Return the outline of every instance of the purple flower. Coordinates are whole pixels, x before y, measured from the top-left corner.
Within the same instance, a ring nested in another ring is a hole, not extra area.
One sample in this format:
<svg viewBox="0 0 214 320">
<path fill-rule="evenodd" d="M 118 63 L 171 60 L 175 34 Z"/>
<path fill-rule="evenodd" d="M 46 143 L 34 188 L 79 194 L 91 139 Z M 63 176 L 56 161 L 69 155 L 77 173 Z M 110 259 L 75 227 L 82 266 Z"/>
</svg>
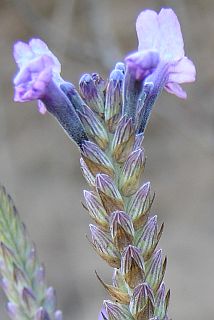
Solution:
<svg viewBox="0 0 214 320">
<path fill-rule="evenodd" d="M 137 34 L 139 42 L 138 52 L 130 55 L 126 59 L 127 66 L 135 72 L 136 79 L 145 79 L 148 75 L 148 81 L 160 83 L 160 87 L 171 93 L 176 95 L 181 98 L 185 99 L 187 95 L 185 91 L 181 88 L 180 83 L 191 82 L 195 81 L 196 70 L 194 64 L 184 55 L 184 45 L 179 22 L 175 14 L 172 9 L 162 9 L 159 14 L 151 10 L 146 10 L 140 13 L 137 19 L 136 26 Z M 156 69 L 159 72 L 155 72 Z"/>
<path fill-rule="evenodd" d="M 40 99 L 45 95 L 47 86 L 53 81 L 59 86 L 63 82 L 64 82 L 60 76 L 61 66 L 58 60 L 43 41 L 39 39 L 31 39 L 29 44 L 22 42 L 17 42 L 14 46 L 14 57 L 17 64 L 20 70 L 14 79 L 15 92 L 14 101 L 22 102 L 34 100 L 38 100 L 38 108 L 41 113 L 45 113 L 46 109 L 44 103 Z"/>
</svg>

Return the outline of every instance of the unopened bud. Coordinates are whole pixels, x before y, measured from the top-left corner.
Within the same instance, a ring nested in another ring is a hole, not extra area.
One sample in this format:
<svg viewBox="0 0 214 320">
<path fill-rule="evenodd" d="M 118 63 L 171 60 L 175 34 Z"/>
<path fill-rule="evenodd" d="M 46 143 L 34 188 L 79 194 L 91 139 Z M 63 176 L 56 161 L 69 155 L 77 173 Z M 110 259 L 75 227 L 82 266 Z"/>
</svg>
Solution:
<svg viewBox="0 0 214 320">
<path fill-rule="evenodd" d="M 124 196 L 129 196 L 133 194 L 137 191 L 142 173 L 144 169 L 144 151 L 141 149 L 137 149 L 131 153 L 125 163 L 120 176 L 119 181 L 119 189 Z"/>
<path fill-rule="evenodd" d="M 107 124 L 109 131 L 113 133 L 115 130 L 117 126 L 119 120 L 121 116 L 122 108 L 122 87 L 124 75 L 120 70 L 113 70 L 110 75 L 109 82 L 106 91 L 105 115 L 105 121 Z"/>
<path fill-rule="evenodd" d="M 108 215 L 103 206 L 100 200 L 97 195 L 93 192 L 85 190 L 84 191 L 84 195 L 88 212 L 89 214 L 92 218 L 102 229 L 107 230 L 109 229 L 109 226 Z"/>
<path fill-rule="evenodd" d="M 96 251 L 110 266 L 114 267 L 119 268 L 120 264 L 120 262 L 119 253 L 116 251 L 111 239 L 109 235 L 105 232 L 104 232 L 99 228 L 91 224 L 89 226 L 91 233 L 93 246 Z"/>
<path fill-rule="evenodd" d="M 99 83 L 95 81 L 94 80 L 92 75 L 88 74 L 84 74 L 81 78 L 79 84 L 80 90 L 87 104 L 87 105 L 97 112 L 102 115 L 104 112 L 104 102 L 103 97 L 100 91 Z"/>
<path fill-rule="evenodd" d="M 24 319 L 25 315 L 24 314 L 21 310 L 21 309 L 17 304 L 10 302 L 8 302 L 6 307 L 7 311 L 8 314 L 11 319 L 14 320 Z"/>
<path fill-rule="evenodd" d="M 154 315 L 157 317 L 159 318 L 157 319 L 163 320 L 167 319 L 167 309 L 169 301 L 170 291 L 168 291 L 166 295 L 165 291 L 166 292 L 164 283 L 162 281 L 162 283 L 159 288 L 157 292 L 156 298 L 155 301 Z"/>
<path fill-rule="evenodd" d="M 122 198 L 114 182 L 108 175 L 104 174 L 98 174 L 96 177 L 96 185 L 97 191 L 101 199 L 103 205 L 107 213 L 109 214 L 117 210 L 123 210 L 124 206 Z"/>
<path fill-rule="evenodd" d="M 123 211 L 116 211 L 111 214 L 111 218 L 110 229 L 112 238 L 115 245 L 118 250 L 121 251 L 128 245 L 132 243 L 134 235 L 134 230 L 132 222 L 129 216 Z"/>
<path fill-rule="evenodd" d="M 145 261 L 147 261 L 151 256 L 154 250 L 157 245 L 159 238 L 158 239 L 157 222 L 157 216 L 155 215 L 156 216 L 150 218 L 145 225 L 141 231 L 140 229 L 136 236 L 135 241 L 136 244 L 142 251 L 143 256 Z"/>
<path fill-rule="evenodd" d="M 154 254 L 153 255 L 151 259 L 148 271 L 146 275 L 146 280 L 147 282 L 153 290 L 155 293 L 159 287 L 164 275 L 166 267 L 166 261 L 165 259 L 163 263 L 162 260 L 162 250 L 160 249 Z"/>
<path fill-rule="evenodd" d="M 55 320 L 63 320 L 63 315 L 61 310 L 57 310 L 54 314 Z"/>
<path fill-rule="evenodd" d="M 46 290 L 45 295 L 45 297 L 43 305 L 48 312 L 50 313 L 54 312 L 54 311 L 56 307 L 56 292 L 54 288 L 50 287 Z"/>
<path fill-rule="evenodd" d="M 135 137 L 134 130 L 131 119 L 127 120 L 127 119 L 128 118 L 125 117 L 121 118 L 116 129 L 112 143 L 111 149 L 113 158 L 117 161 L 117 162 L 122 163 L 126 160 L 133 147 L 133 145 Z"/>
<path fill-rule="evenodd" d="M 28 288 L 24 288 L 22 291 L 22 299 L 25 304 L 27 308 L 29 313 L 33 314 L 36 310 L 37 306 L 36 299 L 32 291 Z"/>
<path fill-rule="evenodd" d="M 78 112 L 78 114 L 86 132 L 89 137 L 96 143 L 97 143 L 102 150 L 105 150 L 108 144 L 108 136 L 106 131 L 102 124 L 98 118 L 95 114 L 87 105 L 83 106 L 81 112 Z"/>
<path fill-rule="evenodd" d="M 133 315 L 134 319 L 149 319 L 152 315 L 153 317 L 154 305 L 154 299 L 153 294 L 151 289 L 147 283 L 140 283 L 134 290 L 132 297 L 131 296 L 130 306 L 129 306 L 131 314 Z"/>
<path fill-rule="evenodd" d="M 142 226 L 146 219 L 150 208 L 152 203 L 150 192 L 151 191 L 150 182 L 148 182 L 141 186 L 140 188 L 132 197 L 130 202 L 129 203 L 127 210 L 128 215 L 131 216 L 135 228 L 138 229 Z"/>
<path fill-rule="evenodd" d="M 141 252 L 138 248 L 130 245 L 125 248 L 125 249 L 122 255 L 121 266 L 121 271 L 124 276 L 126 282 L 129 286 L 130 288 L 134 288 L 140 283 L 144 281 L 145 277 L 145 273 L 144 264 Z"/>
<path fill-rule="evenodd" d="M 46 310 L 42 307 L 40 307 L 36 313 L 35 318 L 35 320 L 50 320 L 50 318 Z"/>
<path fill-rule="evenodd" d="M 103 173 L 112 176 L 114 175 L 114 169 L 110 161 L 106 155 L 95 143 L 88 141 L 86 141 L 83 146 L 83 149 L 82 156 L 87 166 L 91 172 L 94 176 L 99 173 Z"/>
<path fill-rule="evenodd" d="M 96 186 L 95 185 L 95 178 L 91 172 L 83 159 L 84 158 L 80 158 L 80 168 L 81 166 L 82 173 L 88 184 L 92 187 Z"/>
</svg>

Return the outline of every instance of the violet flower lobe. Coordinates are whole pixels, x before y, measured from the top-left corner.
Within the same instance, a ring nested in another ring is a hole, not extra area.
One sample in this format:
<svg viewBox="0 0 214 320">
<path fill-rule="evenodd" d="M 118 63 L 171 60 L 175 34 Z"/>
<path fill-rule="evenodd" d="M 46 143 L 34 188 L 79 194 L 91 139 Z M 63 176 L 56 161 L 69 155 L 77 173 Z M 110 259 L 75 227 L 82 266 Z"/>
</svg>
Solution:
<svg viewBox="0 0 214 320">
<path fill-rule="evenodd" d="M 27 101 L 38 100 L 38 108 L 41 113 L 45 113 L 46 109 L 45 106 L 40 99 L 45 93 L 46 88 L 52 79 L 57 83 L 64 82 L 60 76 L 61 67 L 60 63 L 53 53 L 49 50 L 47 46 L 42 40 L 38 39 L 32 39 L 29 44 L 19 41 L 14 46 L 14 57 L 17 64 L 20 70 L 14 79 L 15 93 L 14 100 L 18 102 L 23 102 Z"/>
<path fill-rule="evenodd" d="M 162 9 L 158 14 L 152 10 L 146 10 L 141 12 L 136 21 L 136 29 L 139 43 L 138 52 L 130 55 L 126 59 L 126 63 L 135 69 L 138 78 L 144 68 L 150 64 L 150 75 L 147 80 L 149 82 L 153 82 L 158 81 L 160 86 L 169 92 L 176 95 L 181 98 L 185 99 L 187 95 L 185 91 L 180 87 L 180 83 L 192 82 L 195 81 L 196 70 L 194 64 L 184 55 L 184 44 L 179 22 L 175 14 L 172 9 Z M 149 72 L 148 67 L 146 69 L 145 78 Z M 157 72 L 156 75 L 154 69 L 155 64 Z M 157 53 L 159 56 L 159 64 L 158 62 Z"/>
</svg>

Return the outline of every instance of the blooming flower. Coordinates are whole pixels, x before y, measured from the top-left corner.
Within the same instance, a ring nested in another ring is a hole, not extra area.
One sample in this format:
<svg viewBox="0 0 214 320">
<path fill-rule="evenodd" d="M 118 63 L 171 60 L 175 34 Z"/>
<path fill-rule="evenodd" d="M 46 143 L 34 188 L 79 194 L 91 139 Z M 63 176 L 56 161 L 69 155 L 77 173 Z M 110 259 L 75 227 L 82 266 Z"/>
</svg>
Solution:
<svg viewBox="0 0 214 320">
<path fill-rule="evenodd" d="M 137 19 L 136 25 L 136 29 L 139 42 L 138 52 L 130 55 L 126 58 L 126 63 L 130 69 L 135 71 L 136 78 L 143 79 L 148 76 L 148 81 L 154 82 L 158 81 L 161 90 L 163 86 L 165 90 L 182 98 L 186 98 L 186 92 L 181 88 L 180 83 L 191 82 L 195 81 L 196 70 L 194 64 L 184 55 L 184 45 L 179 22 L 175 14 L 172 9 L 162 9 L 159 14 L 152 10 L 146 10 L 140 13 Z M 154 71 L 158 69 L 158 73 Z"/>
<path fill-rule="evenodd" d="M 40 100 L 44 95 L 46 91 L 47 86 L 52 80 L 58 85 L 63 82 L 62 78 L 60 76 L 61 66 L 58 60 L 43 41 L 39 39 L 32 39 L 29 44 L 22 42 L 17 42 L 14 46 L 14 57 L 17 64 L 20 70 L 14 79 L 15 91 L 14 101 L 22 102 L 34 100 L 38 100 L 38 108 L 41 113 L 45 113 L 46 109 L 44 103 Z"/>
<path fill-rule="evenodd" d="M 36 100 L 38 100 L 38 108 L 41 113 L 45 113 L 47 109 L 58 121 L 62 126 L 70 138 L 72 138 L 78 145 L 81 149 L 84 141 L 88 139 L 85 131 L 73 104 L 66 92 L 65 87 L 62 91 L 61 87 L 66 82 L 60 77 L 61 66 L 58 60 L 51 51 L 50 51 L 45 43 L 39 39 L 32 39 L 28 44 L 21 42 L 17 42 L 14 47 L 14 58 L 20 70 L 14 79 L 15 91 L 15 95 L 14 100 L 21 102 Z"/>
</svg>

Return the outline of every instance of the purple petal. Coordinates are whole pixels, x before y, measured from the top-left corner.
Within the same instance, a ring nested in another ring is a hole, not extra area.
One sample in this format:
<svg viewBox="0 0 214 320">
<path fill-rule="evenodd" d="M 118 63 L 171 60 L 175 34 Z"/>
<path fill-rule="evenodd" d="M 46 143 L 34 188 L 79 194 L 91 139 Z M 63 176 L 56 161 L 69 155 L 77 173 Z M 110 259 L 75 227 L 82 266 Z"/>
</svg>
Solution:
<svg viewBox="0 0 214 320">
<path fill-rule="evenodd" d="M 38 100 L 37 107 L 38 107 L 38 111 L 42 114 L 44 115 L 47 111 L 47 110 L 44 103 L 40 100 Z"/>
<path fill-rule="evenodd" d="M 48 47 L 45 42 L 44 42 L 40 39 L 31 39 L 29 43 L 29 46 L 35 54 L 36 53 L 42 54 L 40 53 L 45 53 L 49 52 L 49 51 Z"/>
<path fill-rule="evenodd" d="M 147 76 L 152 73 L 157 66 L 159 62 L 159 56 L 158 52 L 154 51 L 139 51 L 137 52 L 132 54 L 127 57 L 126 57 L 125 61 L 130 71 L 134 73 L 137 80 L 142 80 Z"/>
<path fill-rule="evenodd" d="M 178 19 L 176 15 L 172 9 L 162 9 L 159 14 L 158 17 L 159 24 L 160 30 L 160 41 L 161 39 L 160 46 L 160 54 L 162 58 L 167 60 L 174 61 L 178 60 L 184 56 L 184 46 L 183 39 Z"/>
<path fill-rule="evenodd" d="M 146 10 L 142 12 L 137 18 L 136 27 L 139 43 L 139 50 L 157 50 L 160 54 L 160 58 L 167 61 L 176 61 L 184 56 L 183 41 L 182 35 L 179 22 L 175 14 L 172 9 L 162 9 L 158 15 L 155 11 L 150 10 Z"/>
<path fill-rule="evenodd" d="M 158 50 L 159 48 L 159 42 L 160 40 L 159 33 L 158 16 L 156 12 L 152 10 L 146 10 L 142 12 L 141 12 L 137 19 L 136 24 L 136 28 L 139 44 L 138 50 L 140 51 L 145 50 Z"/>
<path fill-rule="evenodd" d="M 51 52 L 46 44 L 42 40 L 38 39 L 31 39 L 31 41 L 29 43 L 29 47 L 31 48 L 33 52 L 36 56 L 45 55 L 50 57 L 51 59 L 52 57 L 53 65 L 53 70 L 58 73 L 62 72 L 61 71 L 61 65 L 59 61 L 55 55 Z"/>
<path fill-rule="evenodd" d="M 175 95 L 180 98 L 185 99 L 187 98 L 187 93 L 183 90 L 179 84 L 170 82 L 166 84 L 165 87 L 164 87 L 166 91 L 170 93 Z"/>
<path fill-rule="evenodd" d="M 196 74 L 196 70 L 194 65 L 193 62 L 186 57 L 185 57 L 178 61 L 178 63 L 169 67 L 169 73 L 170 71 L 169 78 L 169 82 L 183 83 L 196 81 L 195 80 Z"/>
<path fill-rule="evenodd" d="M 31 49 L 28 44 L 27 44 L 23 42 L 19 41 L 14 46 L 14 50 L 13 52 L 14 58 L 16 62 L 19 67 L 20 68 L 30 60 L 33 59 L 34 55 Z"/>
</svg>

